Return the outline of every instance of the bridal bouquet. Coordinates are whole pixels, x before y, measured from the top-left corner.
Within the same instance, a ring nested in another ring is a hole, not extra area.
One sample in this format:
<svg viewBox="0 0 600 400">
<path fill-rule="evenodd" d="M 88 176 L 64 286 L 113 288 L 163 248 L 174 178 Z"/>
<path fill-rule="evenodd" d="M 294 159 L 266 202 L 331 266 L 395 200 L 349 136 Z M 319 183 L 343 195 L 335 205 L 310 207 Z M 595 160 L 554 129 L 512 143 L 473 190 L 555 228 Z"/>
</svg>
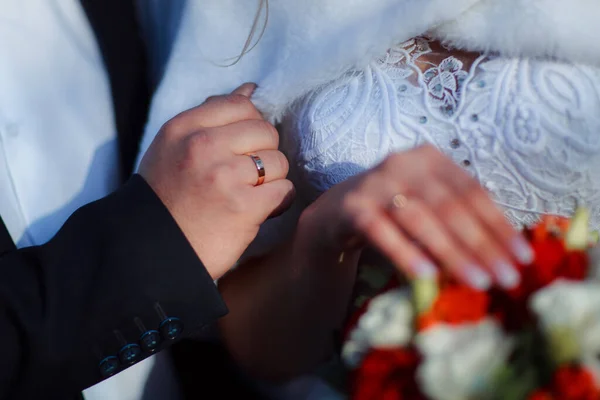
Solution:
<svg viewBox="0 0 600 400">
<path fill-rule="evenodd" d="M 522 281 L 519 287 L 509 291 L 494 289 L 487 292 L 475 291 L 443 275 L 434 281 L 412 281 L 410 285 L 390 284 L 379 294 L 366 302 L 351 319 L 344 340 L 341 357 L 350 371 L 351 398 L 357 400 L 415 400 L 419 399 L 444 400 L 530 399 L 535 400 L 585 400 L 600 399 L 600 259 L 596 262 L 598 234 L 588 231 L 588 212 L 580 208 L 572 219 L 547 217 L 526 233 L 537 257 L 532 265 L 520 266 Z"/>
</svg>

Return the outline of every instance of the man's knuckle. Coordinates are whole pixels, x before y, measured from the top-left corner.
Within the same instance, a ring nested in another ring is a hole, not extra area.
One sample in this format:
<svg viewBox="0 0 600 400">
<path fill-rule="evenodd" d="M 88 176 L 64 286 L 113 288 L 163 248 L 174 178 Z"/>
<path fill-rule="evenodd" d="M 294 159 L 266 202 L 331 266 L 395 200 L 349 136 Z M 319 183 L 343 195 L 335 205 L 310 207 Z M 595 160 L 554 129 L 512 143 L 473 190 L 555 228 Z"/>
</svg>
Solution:
<svg viewBox="0 0 600 400">
<path fill-rule="evenodd" d="M 215 145 L 216 139 L 214 135 L 210 134 L 210 132 L 206 130 L 201 130 L 189 136 L 187 142 L 187 147 L 189 152 L 195 153 L 200 152 L 204 152 L 211 149 Z"/>
<path fill-rule="evenodd" d="M 173 118 L 168 121 L 164 123 L 160 131 L 165 138 L 170 139 L 174 137 L 172 136 L 176 136 L 179 135 L 182 130 L 182 124 L 179 118 Z"/>
<path fill-rule="evenodd" d="M 268 137 L 268 141 L 273 144 L 273 148 L 277 148 L 279 144 L 279 134 L 277 130 L 273 125 L 268 122 L 264 120 L 252 120 L 250 122 L 258 132 L 260 132 Z"/>
<path fill-rule="evenodd" d="M 277 156 L 276 158 L 279 165 L 278 164 L 279 169 L 283 174 L 287 175 L 287 174 L 289 170 L 289 162 L 287 158 L 283 153 L 279 152 L 276 152 Z"/>
<path fill-rule="evenodd" d="M 205 101 L 204 100 L 204 104 L 210 103 L 212 102 L 221 100 L 223 96 L 218 95 L 215 95 L 207 97 Z"/>
<path fill-rule="evenodd" d="M 232 106 L 239 107 L 250 108 L 250 107 L 254 108 L 254 107 L 250 99 L 246 96 L 241 95 L 237 94 L 233 94 L 226 97 L 225 100 L 228 104 Z"/>
<path fill-rule="evenodd" d="M 236 172 L 235 168 L 229 164 L 225 163 L 220 163 L 212 168 L 210 172 L 210 180 L 215 183 L 218 183 L 221 187 L 225 187 L 229 188 L 229 185 L 224 185 L 229 182 L 230 182 L 231 178 Z"/>
<path fill-rule="evenodd" d="M 205 174 L 203 181 L 206 186 L 206 190 L 209 190 L 217 194 L 228 201 L 235 197 L 235 189 L 232 184 L 231 178 L 234 171 L 232 167 L 225 164 L 218 164 L 209 169 Z"/>
</svg>

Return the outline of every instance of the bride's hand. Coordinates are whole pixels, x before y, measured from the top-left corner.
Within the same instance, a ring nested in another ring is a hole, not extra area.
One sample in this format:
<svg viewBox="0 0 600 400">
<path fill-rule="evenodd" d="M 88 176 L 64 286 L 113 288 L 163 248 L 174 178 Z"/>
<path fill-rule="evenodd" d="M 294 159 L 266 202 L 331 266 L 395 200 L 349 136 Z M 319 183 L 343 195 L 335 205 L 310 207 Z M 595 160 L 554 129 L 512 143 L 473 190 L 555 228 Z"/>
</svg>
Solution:
<svg viewBox="0 0 600 400">
<path fill-rule="evenodd" d="M 464 282 L 478 289 L 488 289 L 493 282 L 507 288 L 517 286 L 520 278 L 514 265 L 515 261 L 526 264 L 532 261 L 533 253 L 526 241 L 507 221 L 502 213 L 475 180 L 431 145 L 426 145 L 409 151 L 392 155 L 378 166 L 330 189 L 306 210 L 302 220 L 311 219 L 325 236 L 326 241 L 342 250 L 357 238 L 363 238 L 377 248 L 406 273 L 415 277 L 434 276 L 437 272 L 434 261 Z"/>
</svg>

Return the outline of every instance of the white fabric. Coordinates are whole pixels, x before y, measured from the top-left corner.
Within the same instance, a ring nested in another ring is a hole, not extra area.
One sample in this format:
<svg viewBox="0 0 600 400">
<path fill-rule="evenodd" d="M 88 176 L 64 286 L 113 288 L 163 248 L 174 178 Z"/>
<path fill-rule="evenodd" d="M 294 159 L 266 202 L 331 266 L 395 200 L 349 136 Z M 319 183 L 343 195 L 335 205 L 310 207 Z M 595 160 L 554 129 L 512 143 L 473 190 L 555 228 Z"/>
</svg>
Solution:
<svg viewBox="0 0 600 400">
<path fill-rule="evenodd" d="M 473 174 L 507 210 L 508 217 L 518 226 L 533 222 L 541 212 L 569 214 L 577 202 L 586 201 L 592 208 L 592 226 L 600 226 L 600 135 L 600 80 L 599 1 L 591 0 L 271 0 L 268 25 L 264 36 L 253 50 L 232 67 L 219 66 L 239 54 L 248 35 L 258 1 L 208 0 L 188 1 L 177 38 L 161 84 L 154 99 L 140 155 L 144 153 L 163 123 L 178 113 L 204 101 L 210 95 L 228 93 L 243 82 L 256 82 L 259 86 L 252 100 L 271 121 L 284 121 L 283 149 L 292 155 L 292 176 L 300 175 L 299 195 L 309 197 L 374 164 L 391 151 L 407 149 L 429 140 Z M 435 67 L 428 76 L 416 70 L 400 43 L 424 34 L 467 50 L 496 52 L 499 56 L 480 59 L 468 70 L 451 59 Z M 281 235 L 276 221 L 271 221 L 263 231 L 264 251 Z M 297 387 L 280 395 L 287 398 L 301 392 Z M 296 383 L 311 390 L 310 380 Z M 529 60 L 526 56 L 539 56 L 540 60 Z"/>
<path fill-rule="evenodd" d="M 476 177 L 506 211 L 506 215 L 516 227 L 534 224 L 542 213 L 570 216 L 578 203 L 590 206 L 592 228 L 600 229 L 600 68 L 563 62 L 480 56 L 469 69 L 458 58 L 450 57 L 422 72 L 415 62 L 432 51 L 427 40 L 417 39 L 397 46 L 367 66 L 316 90 L 298 103 L 284 125 L 294 166 L 302 171 L 300 192 L 316 194 L 376 164 L 392 152 L 407 150 L 426 142 L 432 143 Z"/>
<path fill-rule="evenodd" d="M 474 50 L 495 50 L 511 55 L 535 55 L 561 58 L 584 63 L 600 64 L 600 43 L 597 39 L 600 4 L 597 0 L 290 0 L 270 0 L 270 13 L 266 32 L 256 47 L 237 64 L 226 68 L 220 66 L 239 54 L 248 36 L 259 1 L 218 0 L 186 1 L 180 31 L 166 69 L 166 73 L 153 102 L 142 150 L 146 149 L 163 123 L 178 113 L 202 102 L 211 95 L 229 92 L 243 82 L 252 81 L 260 85 L 253 99 L 270 119 L 279 119 L 293 101 L 353 68 L 362 68 L 392 46 L 429 31 L 438 39 L 449 40 Z"/>
<path fill-rule="evenodd" d="M 75 209 L 112 191 L 118 183 L 118 167 L 116 137 L 108 81 L 95 40 L 84 13 L 77 1 L 47 0 L 6 0 L 0 7 L 0 64 L 0 184 L 2 189 L 0 199 L 0 212 L 12 237 L 19 246 L 41 244 L 50 239 L 65 220 Z"/>
<path fill-rule="evenodd" d="M 0 4 L 0 114 L 0 213 L 13 239 L 19 247 L 43 244 L 53 236 L 72 212 L 81 206 L 109 194 L 119 184 L 119 166 L 117 142 L 109 83 L 94 34 L 78 0 L 3 0 Z M 151 358 L 121 374 L 98 385 L 85 393 L 86 400 L 137 400 L 142 398 L 148 375 L 154 370 L 166 369 L 169 365 L 166 361 L 157 364 L 155 358 Z M 174 378 L 166 372 L 152 382 L 163 382 L 165 388 L 173 388 Z M 174 396 L 163 396 L 164 392 L 156 398 L 177 399 L 174 389 L 168 389 Z M 151 390 L 150 395 L 162 392 Z"/>
<path fill-rule="evenodd" d="M 435 143 L 458 162 L 469 159 L 469 168 L 496 196 L 516 225 L 533 222 L 539 212 L 570 213 L 577 199 L 589 201 L 594 208 L 592 222 L 597 227 L 596 186 L 588 183 L 596 180 L 597 163 L 590 153 L 595 147 L 598 76 L 593 66 L 600 66 L 600 42 L 594 39 L 599 33 L 600 3 L 595 0 L 308 0 L 269 0 L 270 12 L 265 34 L 255 48 L 232 67 L 220 66 L 239 53 L 247 37 L 259 2 L 239 2 L 235 0 L 208 0 L 186 3 L 181 26 L 162 81 L 154 98 L 140 154 L 144 152 L 164 122 L 181 111 L 197 105 L 210 95 L 227 93 L 245 81 L 257 82 L 259 86 L 252 100 L 270 120 L 279 121 L 287 114 L 285 137 L 302 141 L 286 145 L 292 154 L 296 145 L 302 146 L 296 157 L 302 169 L 314 169 L 312 185 L 318 172 L 330 184 L 371 165 L 392 150 L 406 149 L 426 140 Z M 423 95 L 427 82 L 407 86 L 407 92 L 402 92 L 404 74 L 412 73 L 410 66 L 393 70 L 377 61 L 387 50 L 410 38 L 424 33 L 470 50 L 492 50 L 508 56 L 540 56 L 544 61 L 530 61 L 525 58 L 498 58 L 461 73 L 471 81 L 490 81 L 483 88 L 469 86 L 460 102 L 455 94 L 444 99 L 455 99 L 455 114 L 445 118 L 433 109 L 432 98 Z M 342 127 L 339 120 L 326 127 L 318 126 L 310 112 L 326 112 L 338 99 L 323 99 L 331 89 L 343 97 L 346 88 L 361 91 L 361 104 L 344 104 L 342 111 L 349 114 Z M 253 254 L 268 250 L 277 235 L 268 233 L 290 227 L 283 219 L 268 221 L 252 249 Z M 361 127 L 368 122 L 365 110 L 378 112 L 382 118 L 380 126 Z M 362 134 L 363 145 L 343 153 L 344 139 L 356 139 Z M 462 146 L 449 152 L 449 140 L 458 138 Z M 515 133 L 526 135 L 530 128 L 535 144 Z M 385 111 L 375 96 L 386 95 Z M 301 126 L 289 126 L 299 112 Z M 299 196 L 311 194 L 305 186 Z M 350 80 L 348 70 L 358 75 Z M 329 187 L 317 182 L 316 189 Z M 476 113 L 478 121 L 469 120 Z M 418 123 L 423 116 L 428 123 Z M 524 125 L 517 129 L 511 123 Z"/>
</svg>

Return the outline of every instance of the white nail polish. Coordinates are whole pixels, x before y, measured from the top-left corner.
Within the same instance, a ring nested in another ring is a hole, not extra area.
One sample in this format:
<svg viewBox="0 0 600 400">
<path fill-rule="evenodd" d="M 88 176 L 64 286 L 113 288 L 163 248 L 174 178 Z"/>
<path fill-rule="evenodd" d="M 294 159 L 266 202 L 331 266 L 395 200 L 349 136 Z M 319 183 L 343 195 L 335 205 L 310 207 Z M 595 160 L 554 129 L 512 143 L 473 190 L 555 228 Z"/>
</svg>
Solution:
<svg viewBox="0 0 600 400">
<path fill-rule="evenodd" d="M 520 276 L 518 272 L 515 267 L 508 263 L 504 261 L 498 261 L 494 266 L 494 270 L 498 280 L 501 286 L 507 289 L 511 289 L 516 287 L 520 282 Z"/>
<path fill-rule="evenodd" d="M 522 264 L 526 265 L 531 264 L 534 260 L 534 253 L 531 247 L 528 242 L 524 239 L 519 236 L 512 240 L 511 247 L 515 257 Z"/>
<path fill-rule="evenodd" d="M 415 264 L 413 269 L 415 274 L 417 278 L 426 279 L 430 279 L 436 277 L 438 272 L 434 264 L 426 260 L 422 260 Z"/>
<path fill-rule="evenodd" d="M 484 271 L 482 267 L 475 265 L 469 265 L 464 268 L 465 273 L 465 277 L 473 288 L 480 290 L 487 290 L 491 287 L 492 281 L 490 276 Z"/>
</svg>

